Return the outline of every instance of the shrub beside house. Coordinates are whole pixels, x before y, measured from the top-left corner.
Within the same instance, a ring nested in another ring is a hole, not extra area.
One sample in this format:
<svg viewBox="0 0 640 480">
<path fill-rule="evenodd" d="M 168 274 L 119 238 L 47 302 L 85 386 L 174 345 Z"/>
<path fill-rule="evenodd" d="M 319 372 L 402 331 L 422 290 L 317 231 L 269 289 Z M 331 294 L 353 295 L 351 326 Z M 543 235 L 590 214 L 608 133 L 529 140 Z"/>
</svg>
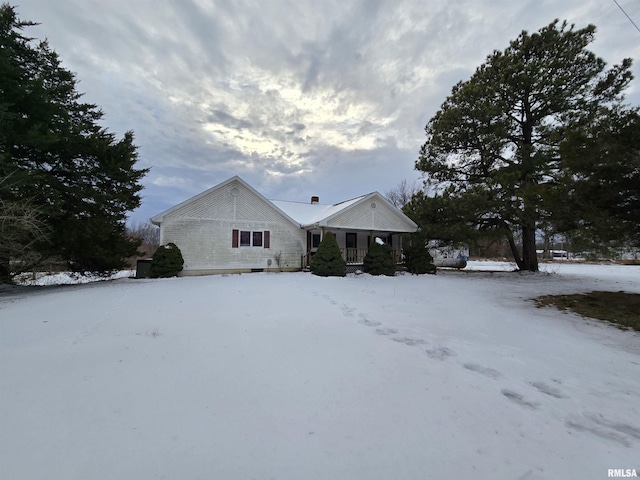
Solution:
<svg viewBox="0 0 640 480">
<path fill-rule="evenodd" d="M 163 278 L 177 276 L 182 271 L 184 263 L 183 257 L 179 248 L 173 243 L 167 243 L 169 244 L 160 246 L 155 252 L 152 259 L 150 274 L 152 278 Z"/>
<path fill-rule="evenodd" d="M 346 276 L 346 263 L 342 256 L 342 254 L 335 237 L 334 233 L 328 232 L 325 235 L 312 259 L 310 268 L 312 273 L 319 276 Z"/>
<path fill-rule="evenodd" d="M 376 238 L 371 244 L 363 261 L 363 267 L 364 271 L 372 275 L 377 275 L 394 276 L 396 271 L 396 262 L 390 246 Z"/>
</svg>

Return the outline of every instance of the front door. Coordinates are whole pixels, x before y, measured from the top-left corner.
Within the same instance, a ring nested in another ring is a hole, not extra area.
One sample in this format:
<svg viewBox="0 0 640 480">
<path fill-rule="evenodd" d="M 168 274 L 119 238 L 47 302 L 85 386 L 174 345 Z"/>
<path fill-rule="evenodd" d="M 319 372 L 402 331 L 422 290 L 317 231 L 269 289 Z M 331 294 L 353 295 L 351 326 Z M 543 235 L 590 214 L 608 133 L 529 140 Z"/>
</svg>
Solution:
<svg viewBox="0 0 640 480">
<path fill-rule="evenodd" d="M 346 238 L 345 245 L 347 249 L 357 249 L 357 233 L 346 232 Z"/>
<path fill-rule="evenodd" d="M 358 263 L 357 238 L 357 233 L 347 232 L 345 239 L 345 259 L 347 263 Z"/>
</svg>

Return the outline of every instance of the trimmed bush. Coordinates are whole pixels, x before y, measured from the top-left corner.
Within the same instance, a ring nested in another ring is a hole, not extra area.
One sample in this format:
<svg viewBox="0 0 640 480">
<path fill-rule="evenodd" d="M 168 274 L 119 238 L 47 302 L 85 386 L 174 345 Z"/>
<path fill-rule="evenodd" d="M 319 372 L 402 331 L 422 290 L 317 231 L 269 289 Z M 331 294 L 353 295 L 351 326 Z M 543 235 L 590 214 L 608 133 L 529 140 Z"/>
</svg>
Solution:
<svg viewBox="0 0 640 480">
<path fill-rule="evenodd" d="M 436 268 L 433 263 L 433 259 L 426 246 L 427 242 L 425 236 L 418 232 L 418 233 L 403 235 L 403 244 L 404 264 L 408 272 L 414 274 L 436 274 Z"/>
<path fill-rule="evenodd" d="M 334 234 L 328 231 L 324 236 L 317 250 L 316 254 L 312 257 L 311 266 L 311 272 L 316 275 L 321 276 L 346 276 L 346 263 L 342 256 L 340 249 L 338 245 Z"/>
<path fill-rule="evenodd" d="M 151 264 L 150 275 L 153 278 L 163 278 L 177 276 L 179 272 L 183 270 L 184 261 L 180 249 L 173 243 L 169 243 L 158 248 L 153 255 Z"/>
<path fill-rule="evenodd" d="M 363 267 L 364 271 L 372 275 L 377 275 L 394 276 L 396 271 L 396 264 L 391 247 L 387 244 L 380 244 L 374 240 L 369 247 L 368 251 L 363 261 Z"/>
</svg>

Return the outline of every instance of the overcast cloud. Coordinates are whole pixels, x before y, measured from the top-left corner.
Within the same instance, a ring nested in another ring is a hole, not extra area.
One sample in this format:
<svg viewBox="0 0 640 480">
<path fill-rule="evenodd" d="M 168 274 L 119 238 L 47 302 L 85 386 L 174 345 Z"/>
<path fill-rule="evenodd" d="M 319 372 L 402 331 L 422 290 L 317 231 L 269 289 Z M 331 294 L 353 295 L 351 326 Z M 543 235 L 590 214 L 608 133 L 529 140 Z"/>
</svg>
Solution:
<svg viewBox="0 0 640 480">
<path fill-rule="evenodd" d="M 308 201 L 311 195 L 319 195 L 322 203 L 333 203 L 376 190 L 384 193 L 402 181 L 420 178 L 413 167 L 424 138 L 424 126 L 459 80 L 466 80 L 494 49 L 503 50 L 522 30 L 535 31 L 557 18 L 582 27 L 593 22 L 599 29 L 591 49 L 612 66 L 626 57 L 634 58 L 635 77 L 640 77 L 640 33 L 612 0 L 464 0 L 453 2 L 445 0 L 324 0 L 320 2 L 290 1 L 178 0 L 14 0 L 20 18 L 42 23 L 26 31 L 29 36 L 48 39 L 68 69 L 76 73 L 85 101 L 98 104 L 105 111 L 104 126 L 119 135 L 133 129 L 139 149 L 139 167 L 152 167 L 144 182 L 143 206 L 131 215 L 133 221 L 142 221 L 234 175 L 239 175 L 270 199 Z M 640 24 L 640 1 L 617 0 L 631 17 Z M 633 81 L 627 97 L 630 104 L 640 104 L 640 78 Z"/>
</svg>

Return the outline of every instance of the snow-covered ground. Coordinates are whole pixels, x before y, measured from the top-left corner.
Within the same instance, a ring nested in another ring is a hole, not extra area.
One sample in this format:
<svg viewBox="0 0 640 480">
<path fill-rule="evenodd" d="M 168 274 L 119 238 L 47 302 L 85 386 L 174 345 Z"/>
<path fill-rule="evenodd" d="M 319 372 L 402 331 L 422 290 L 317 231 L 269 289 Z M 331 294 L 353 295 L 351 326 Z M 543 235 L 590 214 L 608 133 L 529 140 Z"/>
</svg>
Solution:
<svg viewBox="0 0 640 480">
<path fill-rule="evenodd" d="M 0 291 L 0 478 L 13 480 L 54 479 L 333 479 L 605 479 L 610 469 L 640 469 L 640 335 L 548 308 L 537 309 L 530 299 L 541 294 L 606 290 L 640 292 L 640 267 L 552 264 L 549 273 L 523 274 L 507 272 L 509 265 L 470 262 L 470 268 L 498 271 L 448 271 L 429 276 L 319 278 L 307 273 L 274 273 L 151 280 L 123 279 L 70 286 L 16 288 Z"/>
<path fill-rule="evenodd" d="M 52 274 L 40 273 L 34 274 L 23 274 L 14 279 L 16 283 L 22 286 L 40 286 L 63 285 L 74 285 L 106 280 L 113 280 L 121 278 L 126 278 L 135 276 L 135 270 L 122 270 L 111 275 L 105 276 L 101 276 L 88 273 L 64 272 Z"/>
</svg>

